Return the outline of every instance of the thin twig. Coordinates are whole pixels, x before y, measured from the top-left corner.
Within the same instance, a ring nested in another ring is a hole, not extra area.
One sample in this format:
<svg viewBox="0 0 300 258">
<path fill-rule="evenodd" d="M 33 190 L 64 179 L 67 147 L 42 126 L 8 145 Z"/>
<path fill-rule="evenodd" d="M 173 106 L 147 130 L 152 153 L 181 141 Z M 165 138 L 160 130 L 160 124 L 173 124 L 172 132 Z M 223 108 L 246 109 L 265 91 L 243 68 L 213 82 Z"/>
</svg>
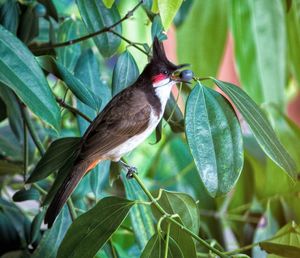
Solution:
<svg viewBox="0 0 300 258">
<path fill-rule="evenodd" d="M 90 123 L 93 121 L 90 118 L 79 110 L 68 104 L 62 99 L 58 97 L 56 97 L 56 100 L 58 104 L 62 107 L 67 109 L 73 113 L 73 114 L 78 115 L 85 119 L 85 120 Z"/>
<path fill-rule="evenodd" d="M 146 55 L 149 56 L 149 53 L 145 51 L 145 50 L 141 48 L 135 43 L 131 41 L 115 31 L 111 29 L 108 31 L 115 35 L 119 37 L 126 42 L 131 46 L 135 47 L 137 49 Z"/>
<path fill-rule="evenodd" d="M 55 44 L 45 46 L 41 46 L 37 48 L 33 48 L 30 50 L 51 50 L 51 49 L 63 47 L 75 44 L 101 34 L 107 32 L 109 32 L 118 25 L 124 21 L 130 18 L 134 13 L 139 6 L 143 4 L 143 0 L 140 0 L 136 6 L 134 8 L 127 12 L 127 14 L 122 18 L 118 21 L 111 25 L 107 27 L 105 27 L 100 30 L 87 35 L 81 37 L 76 39 L 70 40 L 63 42 Z"/>
</svg>

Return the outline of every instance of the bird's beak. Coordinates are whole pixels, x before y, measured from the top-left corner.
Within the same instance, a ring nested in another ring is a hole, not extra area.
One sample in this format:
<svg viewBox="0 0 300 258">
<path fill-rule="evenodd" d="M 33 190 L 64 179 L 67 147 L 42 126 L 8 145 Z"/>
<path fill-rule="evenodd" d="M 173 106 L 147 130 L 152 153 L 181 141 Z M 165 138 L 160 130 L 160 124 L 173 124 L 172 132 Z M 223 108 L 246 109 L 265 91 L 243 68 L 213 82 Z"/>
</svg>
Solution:
<svg viewBox="0 0 300 258">
<path fill-rule="evenodd" d="M 179 77 L 180 73 L 180 70 L 185 67 L 190 66 L 190 64 L 180 64 L 182 65 L 177 65 L 176 68 L 176 70 L 172 73 L 171 78 L 171 80 L 178 82 L 185 82 L 185 83 L 187 82 L 183 80 Z"/>
</svg>

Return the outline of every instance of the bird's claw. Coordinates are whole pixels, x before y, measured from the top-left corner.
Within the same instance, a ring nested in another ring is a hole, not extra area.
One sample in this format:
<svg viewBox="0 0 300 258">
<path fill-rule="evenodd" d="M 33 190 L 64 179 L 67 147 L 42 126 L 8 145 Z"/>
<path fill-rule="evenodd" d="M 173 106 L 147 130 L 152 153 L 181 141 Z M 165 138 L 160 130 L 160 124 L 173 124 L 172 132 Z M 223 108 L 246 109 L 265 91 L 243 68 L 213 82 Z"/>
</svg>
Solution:
<svg viewBox="0 0 300 258">
<path fill-rule="evenodd" d="M 128 179 L 132 179 L 134 174 L 137 174 L 137 168 L 135 167 L 130 167 L 132 166 L 128 167 L 126 177 Z"/>
</svg>

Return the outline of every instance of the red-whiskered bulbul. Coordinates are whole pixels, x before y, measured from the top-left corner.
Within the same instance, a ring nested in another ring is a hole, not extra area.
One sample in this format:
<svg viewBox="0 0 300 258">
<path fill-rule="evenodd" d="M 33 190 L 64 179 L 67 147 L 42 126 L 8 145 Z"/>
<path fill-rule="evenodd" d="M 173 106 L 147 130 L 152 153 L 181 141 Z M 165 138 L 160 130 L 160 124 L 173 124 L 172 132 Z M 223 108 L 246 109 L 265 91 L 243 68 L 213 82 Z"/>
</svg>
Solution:
<svg viewBox="0 0 300 258">
<path fill-rule="evenodd" d="M 134 84 L 123 90 L 112 99 L 90 125 L 81 140 L 78 154 L 68 175 L 60 187 L 47 210 L 45 217 L 45 222 L 50 228 L 65 203 L 85 174 L 96 166 L 100 162 L 104 160 L 120 161 L 121 157 L 135 148 L 149 136 L 157 126 L 163 115 L 166 104 L 171 92 L 172 86 L 181 80 L 176 74 L 177 71 L 187 65 L 176 65 L 170 62 L 167 58 L 162 44 L 155 38 L 153 44 L 153 54 L 151 59 L 142 72 Z"/>
</svg>

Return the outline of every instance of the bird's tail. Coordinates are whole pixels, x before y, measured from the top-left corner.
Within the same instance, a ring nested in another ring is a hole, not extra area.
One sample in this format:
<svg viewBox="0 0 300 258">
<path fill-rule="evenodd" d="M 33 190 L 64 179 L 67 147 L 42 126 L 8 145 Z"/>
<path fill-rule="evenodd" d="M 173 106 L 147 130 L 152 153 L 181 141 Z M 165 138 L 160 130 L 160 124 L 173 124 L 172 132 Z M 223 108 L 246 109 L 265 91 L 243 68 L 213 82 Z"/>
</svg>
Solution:
<svg viewBox="0 0 300 258">
<path fill-rule="evenodd" d="M 91 165 L 90 162 L 82 160 L 77 165 L 76 162 L 74 166 L 70 171 L 70 172 L 61 185 L 48 208 L 44 219 L 45 224 L 48 224 L 49 229 L 50 228 L 55 220 L 55 219 L 60 212 L 70 195 L 71 195 L 81 179 L 86 173 L 86 172 L 90 170 Z"/>
</svg>

